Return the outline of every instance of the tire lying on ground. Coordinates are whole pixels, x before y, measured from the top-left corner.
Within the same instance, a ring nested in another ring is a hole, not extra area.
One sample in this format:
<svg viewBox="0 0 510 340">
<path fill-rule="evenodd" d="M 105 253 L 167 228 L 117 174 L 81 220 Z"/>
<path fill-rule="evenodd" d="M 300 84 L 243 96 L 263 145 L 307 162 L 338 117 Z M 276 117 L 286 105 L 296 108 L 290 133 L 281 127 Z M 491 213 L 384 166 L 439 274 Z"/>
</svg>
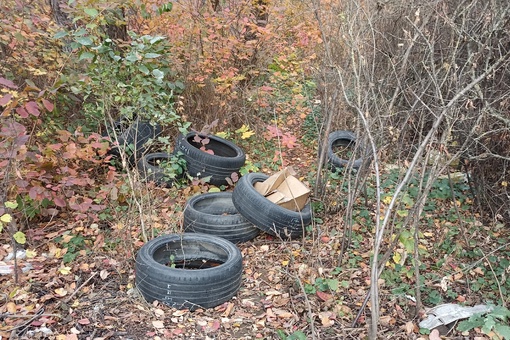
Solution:
<svg viewBox="0 0 510 340">
<path fill-rule="evenodd" d="M 182 309 L 212 308 L 230 300 L 240 288 L 242 275 L 242 257 L 239 249 L 232 243 L 224 239 L 214 236 L 196 233 L 185 233 L 160 236 L 146 243 L 137 253 L 135 269 L 136 273 L 135 283 L 142 296 L 149 302 L 157 300 L 171 307 Z"/>
<path fill-rule="evenodd" d="M 143 181 L 151 181 L 155 183 L 159 186 L 167 187 L 171 187 L 176 179 L 182 177 L 182 174 L 175 174 L 171 177 L 172 175 L 161 166 L 163 162 L 171 162 L 173 159 L 173 155 L 167 153 L 161 152 L 156 153 L 152 153 L 144 155 L 141 158 L 137 163 L 137 168 Z"/>
<path fill-rule="evenodd" d="M 158 124 L 151 124 L 150 122 L 141 120 L 142 119 L 136 118 L 131 124 L 126 127 L 124 127 L 126 123 L 123 121 L 116 122 L 114 128 L 121 131 L 121 133 L 117 135 L 118 141 L 118 145 L 116 145 L 111 148 L 109 153 L 115 157 L 120 158 L 121 150 L 124 150 L 128 156 L 128 161 L 130 165 L 135 166 L 137 162 L 148 150 L 150 146 L 148 142 L 153 139 L 156 139 L 162 132 L 162 127 Z M 111 142 L 115 142 L 114 134 L 110 134 Z"/>
<path fill-rule="evenodd" d="M 255 190 L 254 184 L 258 182 L 262 182 L 269 177 L 261 173 L 249 173 L 241 178 L 234 189 L 233 193 L 232 200 L 238 212 L 260 229 L 265 232 L 274 236 L 277 236 L 283 239 L 291 239 L 298 238 L 304 235 L 304 227 L 308 226 L 311 222 L 311 209 L 309 203 L 299 212 L 293 211 L 282 207 L 270 201 Z"/>
<path fill-rule="evenodd" d="M 356 136 L 353 132 L 347 131 L 335 131 L 329 134 L 328 141 L 328 161 L 333 170 L 349 166 L 354 169 L 358 169 L 362 165 L 363 159 L 361 158 L 351 161 L 347 159 L 342 159 L 335 154 L 335 149 L 339 147 L 345 147 L 354 149 L 356 142 Z"/>
<path fill-rule="evenodd" d="M 259 233 L 259 229 L 241 215 L 235 207 L 232 201 L 232 192 L 219 192 L 217 193 L 207 193 L 195 196 L 189 199 L 184 210 L 184 221 L 183 225 L 186 232 L 195 232 L 208 234 L 224 238 L 234 243 L 238 243 L 248 241 L 256 237 Z"/>
<path fill-rule="evenodd" d="M 210 177 L 209 183 L 217 186 L 229 184 L 225 178 L 230 178 L 233 172 L 239 174 L 239 169 L 245 164 L 246 156 L 243 150 L 233 143 L 217 136 L 207 136 L 194 132 L 190 132 L 185 136 L 180 134 L 177 140 L 176 151 L 180 151 L 185 155 L 183 156 L 187 163 L 187 172 L 193 177 L 203 178 Z M 205 145 L 199 142 L 209 140 Z M 200 149 L 204 147 L 205 151 Z"/>
</svg>

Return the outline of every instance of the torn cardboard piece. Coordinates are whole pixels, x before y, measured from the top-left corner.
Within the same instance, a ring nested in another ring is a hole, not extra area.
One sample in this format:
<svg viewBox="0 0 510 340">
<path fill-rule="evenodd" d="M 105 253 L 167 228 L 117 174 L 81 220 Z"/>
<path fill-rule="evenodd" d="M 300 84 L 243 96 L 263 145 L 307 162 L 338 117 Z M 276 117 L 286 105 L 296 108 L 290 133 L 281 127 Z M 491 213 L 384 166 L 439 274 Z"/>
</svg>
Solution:
<svg viewBox="0 0 510 340">
<path fill-rule="evenodd" d="M 263 182 L 257 182 L 254 186 L 255 190 L 272 202 L 284 208 L 295 211 L 301 211 L 307 203 L 310 193 L 310 189 L 303 183 L 294 176 L 295 172 L 290 168 L 286 168 L 281 171 L 271 176 Z"/>
</svg>

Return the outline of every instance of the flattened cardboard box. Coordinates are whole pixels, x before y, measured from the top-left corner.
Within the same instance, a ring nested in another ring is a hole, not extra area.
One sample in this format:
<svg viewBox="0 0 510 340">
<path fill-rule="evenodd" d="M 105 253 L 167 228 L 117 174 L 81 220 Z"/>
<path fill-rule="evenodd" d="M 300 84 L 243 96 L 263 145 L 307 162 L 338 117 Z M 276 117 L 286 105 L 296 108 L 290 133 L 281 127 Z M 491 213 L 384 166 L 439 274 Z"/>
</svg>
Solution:
<svg viewBox="0 0 510 340">
<path fill-rule="evenodd" d="M 306 204 L 310 193 L 310 189 L 295 177 L 294 178 L 292 168 L 285 168 L 285 169 L 271 176 L 263 182 L 259 182 L 255 183 L 254 188 L 269 200 L 274 203 L 279 205 L 284 208 L 295 211 L 301 211 Z"/>
</svg>

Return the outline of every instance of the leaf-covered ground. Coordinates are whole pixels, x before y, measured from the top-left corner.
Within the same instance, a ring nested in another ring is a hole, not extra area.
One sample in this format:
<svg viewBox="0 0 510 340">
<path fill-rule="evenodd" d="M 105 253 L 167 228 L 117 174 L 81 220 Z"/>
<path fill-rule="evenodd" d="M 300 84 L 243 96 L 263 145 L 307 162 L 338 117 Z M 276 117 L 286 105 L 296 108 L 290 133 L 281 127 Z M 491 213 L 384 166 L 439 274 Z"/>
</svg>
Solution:
<svg viewBox="0 0 510 340">
<path fill-rule="evenodd" d="M 71 220 L 64 212 L 46 221 L 27 224 L 24 230 L 27 236 L 26 257 L 17 261 L 17 278 L 12 274 L 0 275 L 0 335 L 5 338 L 100 339 L 358 339 L 367 337 L 370 307 L 362 308 L 370 283 L 370 259 L 373 242 L 373 223 L 375 207 L 370 197 L 360 197 L 354 208 L 355 219 L 350 249 L 340 258 L 344 225 L 343 194 L 339 179 L 332 178 L 328 194 L 316 212 L 315 221 L 306 239 L 287 242 L 262 234 L 253 240 L 239 245 L 243 256 L 244 268 L 242 286 L 235 298 L 213 309 L 193 311 L 172 309 L 160 303 L 147 304 L 139 295 L 134 286 L 135 254 L 142 244 L 140 237 L 141 228 L 135 207 L 118 214 L 118 218 L 102 224 Z M 489 294 L 496 298 L 505 291 L 506 269 L 496 263 L 508 264 L 507 230 L 484 227 L 469 210 L 470 200 L 467 194 L 454 203 L 447 194 L 439 194 L 448 187 L 439 185 L 424 216 L 420 245 L 423 265 L 421 269 L 424 303 L 428 307 L 445 302 L 456 302 L 471 305 L 485 301 Z M 379 281 L 381 289 L 380 338 L 407 339 L 438 339 L 438 334 L 421 335 L 418 324 L 424 316 L 424 311 L 417 311 L 413 300 L 414 274 L 407 247 L 410 238 L 404 235 L 392 253 L 385 272 Z M 204 189 L 199 185 L 191 184 L 178 190 L 154 188 L 146 191 L 144 217 L 150 233 L 181 232 L 182 210 L 189 196 Z M 307 182 L 316 156 L 315 148 L 302 143 L 286 150 L 285 161 L 294 167 L 301 179 Z M 13 251 L 6 232 L 0 235 L 0 258 L 2 266 L 15 264 L 6 257 Z M 460 205 L 464 226 L 470 235 L 462 235 L 457 216 L 453 215 L 452 204 Z M 446 336 L 459 339 L 462 335 L 453 328 Z M 477 328 L 468 336 L 484 339 Z M 295 119 L 295 131 L 301 131 L 299 119 Z M 496 280 L 489 279 L 491 267 Z M 465 240 L 474 246 L 466 247 Z"/>
</svg>

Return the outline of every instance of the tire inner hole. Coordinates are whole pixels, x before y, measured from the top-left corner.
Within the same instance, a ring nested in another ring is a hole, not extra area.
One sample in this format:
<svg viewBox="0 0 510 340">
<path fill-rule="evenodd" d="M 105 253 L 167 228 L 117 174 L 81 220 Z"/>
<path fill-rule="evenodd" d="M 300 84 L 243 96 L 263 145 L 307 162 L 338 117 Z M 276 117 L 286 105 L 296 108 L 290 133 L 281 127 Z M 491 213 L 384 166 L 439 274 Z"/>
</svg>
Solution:
<svg viewBox="0 0 510 340">
<path fill-rule="evenodd" d="M 175 260 L 171 260 L 165 265 L 172 268 L 192 270 L 206 269 L 211 268 L 217 267 L 223 264 L 223 262 L 217 260 L 213 260 L 204 258 L 200 259 Z"/>
<path fill-rule="evenodd" d="M 165 266 L 178 269 L 197 270 L 217 267 L 227 262 L 229 257 L 228 252 L 220 246 L 206 242 L 202 242 L 190 240 L 184 240 L 177 242 L 169 242 L 156 249 L 153 256 L 155 261 Z"/>
<path fill-rule="evenodd" d="M 354 150 L 355 142 L 347 139 L 341 139 L 334 141 L 332 144 L 332 150 L 335 155 L 341 159 L 349 159 L 353 156 L 354 152 Z"/>
<path fill-rule="evenodd" d="M 188 139 L 188 141 L 191 145 L 198 149 L 200 149 L 204 146 L 206 151 L 207 150 L 212 150 L 214 155 L 216 156 L 227 157 L 235 157 L 237 156 L 237 152 L 229 147 L 212 139 L 205 145 L 203 145 L 200 143 L 195 142 L 192 137 Z"/>
</svg>

